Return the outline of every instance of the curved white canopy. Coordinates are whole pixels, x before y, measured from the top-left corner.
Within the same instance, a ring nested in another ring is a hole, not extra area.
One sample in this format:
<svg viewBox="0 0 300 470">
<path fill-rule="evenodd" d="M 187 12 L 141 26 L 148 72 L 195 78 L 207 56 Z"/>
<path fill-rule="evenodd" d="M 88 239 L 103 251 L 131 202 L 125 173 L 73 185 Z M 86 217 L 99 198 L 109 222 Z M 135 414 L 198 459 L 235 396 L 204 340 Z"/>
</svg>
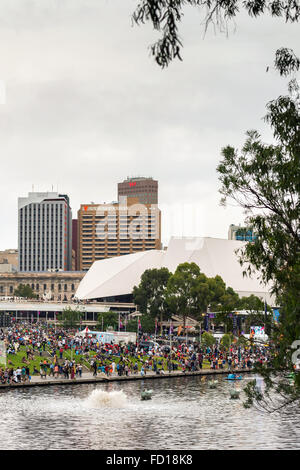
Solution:
<svg viewBox="0 0 300 470">
<path fill-rule="evenodd" d="M 243 269 L 240 265 L 236 251 L 244 246 L 244 242 L 239 241 L 204 237 L 182 238 L 172 237 L 167 250 L 152 250 L 96 261 L 91 267 L 79 285 L 75 296 L 79 299 L 92 299 L 131 294 L 134 286 L 139 284 L 141 276 L 146 269 L 166 267 L 173 273 L 179 264 L 186 262 L 194 262 L 199 265 L 201 271 L 209 277 L 221 276 L 226 284 L 234 289 L 241 297 L 253 294 L 272 304 L 271 297 L 269 293 L 270 288 L 260 283 L 258 275 L 251 278 L 242 276 Z"/>
</svg>

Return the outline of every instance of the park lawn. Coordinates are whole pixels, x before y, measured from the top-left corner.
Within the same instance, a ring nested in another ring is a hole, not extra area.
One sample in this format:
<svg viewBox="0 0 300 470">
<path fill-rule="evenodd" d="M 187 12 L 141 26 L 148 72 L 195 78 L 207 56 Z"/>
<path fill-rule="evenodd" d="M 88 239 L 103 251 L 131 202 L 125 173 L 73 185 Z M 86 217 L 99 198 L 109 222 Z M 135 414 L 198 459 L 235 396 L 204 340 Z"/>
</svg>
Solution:
<svg viewBox="0 0 300 470">
<path fill-rule="evenodd" d="M 22 362 L 23 357 L 27 358 L 26 357 L 26 347 L 22 346 L 21 346 L 16 354 L 8 354 L 7 356 L 6 367 L 10 368 L 11 367 L 16 368 L 20 367 L 21 368 L 25 365 L 29 365 L 30 374 L 33 375 L 34 366 L 39 372 L 40 366 L 40 362 L 45 360 L 45 358 L 36 354 L 34 355 L 34 359 L 29 361 L 26 363 Z M 47 357 L 46 360 L 48 360 Z"/>
<path fill-rule="evenodd" d="M 66 359 L 75 361 L 76 363 L 80 363 L 88 369 L 90 369 L 90 360 L 97 354 L 93 351 L 89 351 L 88 356 L 81 354 L 75 354 L 74 350 L 67 349 L 63 351 L 63 360 Z M 26 351 L 27 347 L 21 345 L 18 352 L 19 353 L 7 355 L 7 366 L 16 368 L 19 367 L 23 367 L 22 357 L 26 357 Z M 49 364 L 55 359 L 49 354 L 46 358 L 35 353 L 33 360 L 29 361 L 30 374 L 33 375 L 33 370 L 35 366 L 38 371 L 40 368 L 40 362 L 46 359 Z M 146 355 L 137 359 L 132 356 L 126 356 L 132 364 L 132 366 L 137 362 L 139 372 L 141 369 L 142 365 L 144 365 L 146 360 L 150 360 L 150 356 Z M 154 359 L 158 362 L 162 362 L 162 364 L 157 367 L 162 368 L 167 372 L 167 367 L 168 359 L 160 356 L 153 356 L 152 359 Z M 113 355 L 103 361 L 104 365 L 109 365 L 113 360 L 117 365 L 120 360 L 120 356 Z M 203 365 L 203 369 L 209 369 L 210 365 L 209 361 L 204 360 Z M 177 364 L 179 372 L 182 368 L 178 360 L 172 360 L 172 363 Z M 50 348 L 46 345 L 46 352 L 50 353 Z M 57 348 L 56 353 L 57 358 L 59 358 L 59 351 Z"/>
</svg>

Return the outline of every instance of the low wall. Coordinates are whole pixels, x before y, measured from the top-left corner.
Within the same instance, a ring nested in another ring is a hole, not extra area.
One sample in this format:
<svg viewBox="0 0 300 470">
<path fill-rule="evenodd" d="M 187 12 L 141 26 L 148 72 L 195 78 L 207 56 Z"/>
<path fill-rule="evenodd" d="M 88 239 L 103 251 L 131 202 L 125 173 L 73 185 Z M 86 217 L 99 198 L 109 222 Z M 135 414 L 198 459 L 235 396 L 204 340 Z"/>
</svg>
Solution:
<svg viewBox="0 0 300 470">
<path fill-rule="evenodd" d="M 59 385 L 74 385 L 79 384 L 116 382 L 140 380 L 161 379 L 184 377 L 201 376 L 222 375 L 230 373 L 228 370 L 220 369 L 216 370 L 212 369 L 202 370 L 192 372 L 173 372 L 160 375 L 149 372 L 143 376 L 139 375 L 123 376 L 115 376 L 105 377 L 101 376 L 97 377 L 91 376 L 91 377 L 71 379 L 53 379 L 49 380 L 45 379 L 40 379 L 36 381 L 21 383 L 6 384 L 0 385 L 0 390 L 10 388 L 19 388 Z M 249 373 L 253 372 L 253 369 L 235 369 L 234 373 L 238 374 L 245 373 Z"/>
</svg>

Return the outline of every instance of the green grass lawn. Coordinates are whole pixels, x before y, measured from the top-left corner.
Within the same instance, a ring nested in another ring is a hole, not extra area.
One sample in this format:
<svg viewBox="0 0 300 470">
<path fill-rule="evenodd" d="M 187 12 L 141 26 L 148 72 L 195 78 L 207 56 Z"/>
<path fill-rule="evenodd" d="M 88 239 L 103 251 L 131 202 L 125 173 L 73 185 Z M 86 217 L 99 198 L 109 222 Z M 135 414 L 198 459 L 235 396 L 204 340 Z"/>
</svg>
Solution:
<svg viewBox="0 0 300 470">
<path fill-rule="evenodd" d="M 22 360 L 24 356 L 26 360 L 26 351 L 27 347 L 21 346 L 16 354 L 8 354 L 7 357 L 6 367 L 13 367 L 14 369 L 19 367 L 21 368 L 25 365 L 29 365 L 29 367 L 31 375 L 33 375 L 34 366 L 39 372 L 40 366 L 40 362 L 46 359 L 48 362 L 48 358 L 42 357 L 38 355 L 40 354 L 35 354 L 33 360 L 28 361 L 28 363 L 24 363 Z"/>
<path fill-rule="evenodd" d="M 76 363 L 80 363 L 90 371 L 90 360 L 97 354 L 93 351 L 89 351 L 87 358 L 85 355 L 75 354 L 75 352 L 68 349 L 63 351 L 63 360 L 66 359 L 75 361 Z M 14 367 L 12 368 L 22 367 L 26 365 L 22 360 L 24 356 L 26 359 L 26 351 L 27 347 L 23 346 L 20 346 L 19 351 L 15 354 L 11 354 L 7 355 L 7 367 Z M 53 362 L 53 357 L 48 354 L 45 356 L 40 356 L 38 352 L 34 352 L 34 360 L 29 361 L 30 374 L 33 375 L 34 366 L 39 372 L 40 366 L 40 362 L 45 360 L 49 363 Z M 150 360 L 150 356 L 141 356 L 138 360 L 132 356 L 125 356 L 132 363 L 132 367 L 137 361 L 138 367 L 138 371 L 140 371 L 146 360 Z M 154 359 L 158 362 L 162 362 L 162 365 L 158 365 L 158 368 L 167 371 L 168 367 L 167 368 L 168 359 L 161 357 L 155 356 L 151 358 Z M 120 356 L 111 356 L 102 361 L 103 365 L 107 365 L 114 361 L 117 365 L 120 360 Z M 203 369 L 209 369 L 210 365 L 209 361 L 203 361 Z M 182 368 L 178 360 L 171 360 L 179 366 L 177 370 L 181 371 Z M 55 352 L 58 359 L 59 357 L 59 349 Z M 46 346 L 46 352 L 51 352 Z"/>
</svg>

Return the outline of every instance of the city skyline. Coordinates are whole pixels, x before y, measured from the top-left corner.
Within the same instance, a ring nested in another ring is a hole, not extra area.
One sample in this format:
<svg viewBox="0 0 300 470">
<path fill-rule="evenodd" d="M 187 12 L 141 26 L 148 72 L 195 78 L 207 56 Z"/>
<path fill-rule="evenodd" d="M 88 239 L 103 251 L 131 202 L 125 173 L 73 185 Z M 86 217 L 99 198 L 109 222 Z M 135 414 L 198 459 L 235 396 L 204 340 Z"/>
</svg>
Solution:
<svg viewBox="0 0 300 470">
<path fill-rule="evenodd" d="M 221 158 L 221 148 L 229 144 L 241 148 L 247 129 L 257 128 L 267 142 L 272 141 L 271 133 L 262 119 L 266 112 L 265 104 L 285 91 L 285 81 L 277 75 L 272 66 L 276 49 L 281 46 L 292 47 L 299 56 L 298 24 L 285 24 L 283 20 L 265 16 L 254 20 L 242 13 L 237 17 L 237 26 L 230 24 L 228 38 L 209 29 L 204 39 L 198 10 L 187 8 L 180 30 L 184 40 L 183 63 L 177 61 L 162 71 L 149 55 L 148 47 L 157 36 L 150 28 L 130 27 L 134 3 L 124 1 L 104 2 L 97 0 L 48 2 L 42 6 L 38 1 L 23 2 L 4 0 L 1 11 L 3 22 L 0 32 L 1 82 L 5 88 L 5 100 L 0 103 L 0 127 L 3 180 L 0 189 L 0 213 L 2 219 L 0 249 L 17 247 L 17 197 L 30 191 L 33 183 L 37 191 L 50 191 L 52 186 L 60 192 L 69 194 L 74 214 L 83 202 L 117 200 L 117 183 L 128 176 L 151 175 L 160 183 L 159 205 L 162 212 L 162 242 L 166 245 L 171 235 L 227 237 L 228 226 L 232 223 L 244 223 L 243 210 L 233 206 L 221 207 L 216 168 Z"/>
<path fill-rule="evenodd" d="M 107 201 L 97 201 L 86 202 L 80 203 L 80 206 L 77 210 L 72 207 L 72 200 L 70 196 L 69 199 L 70 207 L 72 218 L 72 222 L 78 222 L 78 214 L 83 206 L 87 207 L 91 205 L 99 206 L 115 204 L 117 203 L 117 200 L 112 199 Z M 177 215 L 186 219 L 186 215 L 182 212 L 177 213 L 176 209 L 180 209 L 180 205 L 174 205 L 169 214 L 169 222 L 175 224 L 178 219 Z M 58 193 L 58 191 L 54 191 L 55 187 L 51 184 L 51 189 L 44 191 L 36 190 L 37 185 L 32 185 L 32 190 L 28 192 L 28 195 L 40 194 L 44 194 Z M 167 246 L 168 242 L 171 237 L 177 236 L 181 234 L 170 234 L 168 239 L 162 235 L 161 238 L 163 246 Z M 186 209 L 186 214 L 188 215 L 192 215 L 191 209 L 195 209 L 190 205 L 182 205 L 181 208 Z M 12 246 L 0 247 L 0 251 L 5 250 L 13 249 L 17 249 L 18 245 L 18 239 L 16 242 L 16 246 Z M 210 235 L 214 238 L 228 239 L 228 226 L 227 228 L 227 235 L 223 236 L 219 236 Z M 18 199 L 27 199 L 28 197 L 19 196 L 17 199 L 17 212 L 18 210 Z M 195 234 L 183 234 L 182 232 L 181 236 L 195 236 Z M 135 178 L 134 176 L 129 179 L 134 180 Z M 161 221 L 163 227 L 163 217 Z M 17 232 L 18 230 L 18 220 L 17 222 Z M 158 206 L 160 210 L 160 205 L 158 202 Z M 140 176 L 136 178 L 144 178 Z M 231 225 L 235 225 L 230 223 L 229 228 Z"/>
</svg>

